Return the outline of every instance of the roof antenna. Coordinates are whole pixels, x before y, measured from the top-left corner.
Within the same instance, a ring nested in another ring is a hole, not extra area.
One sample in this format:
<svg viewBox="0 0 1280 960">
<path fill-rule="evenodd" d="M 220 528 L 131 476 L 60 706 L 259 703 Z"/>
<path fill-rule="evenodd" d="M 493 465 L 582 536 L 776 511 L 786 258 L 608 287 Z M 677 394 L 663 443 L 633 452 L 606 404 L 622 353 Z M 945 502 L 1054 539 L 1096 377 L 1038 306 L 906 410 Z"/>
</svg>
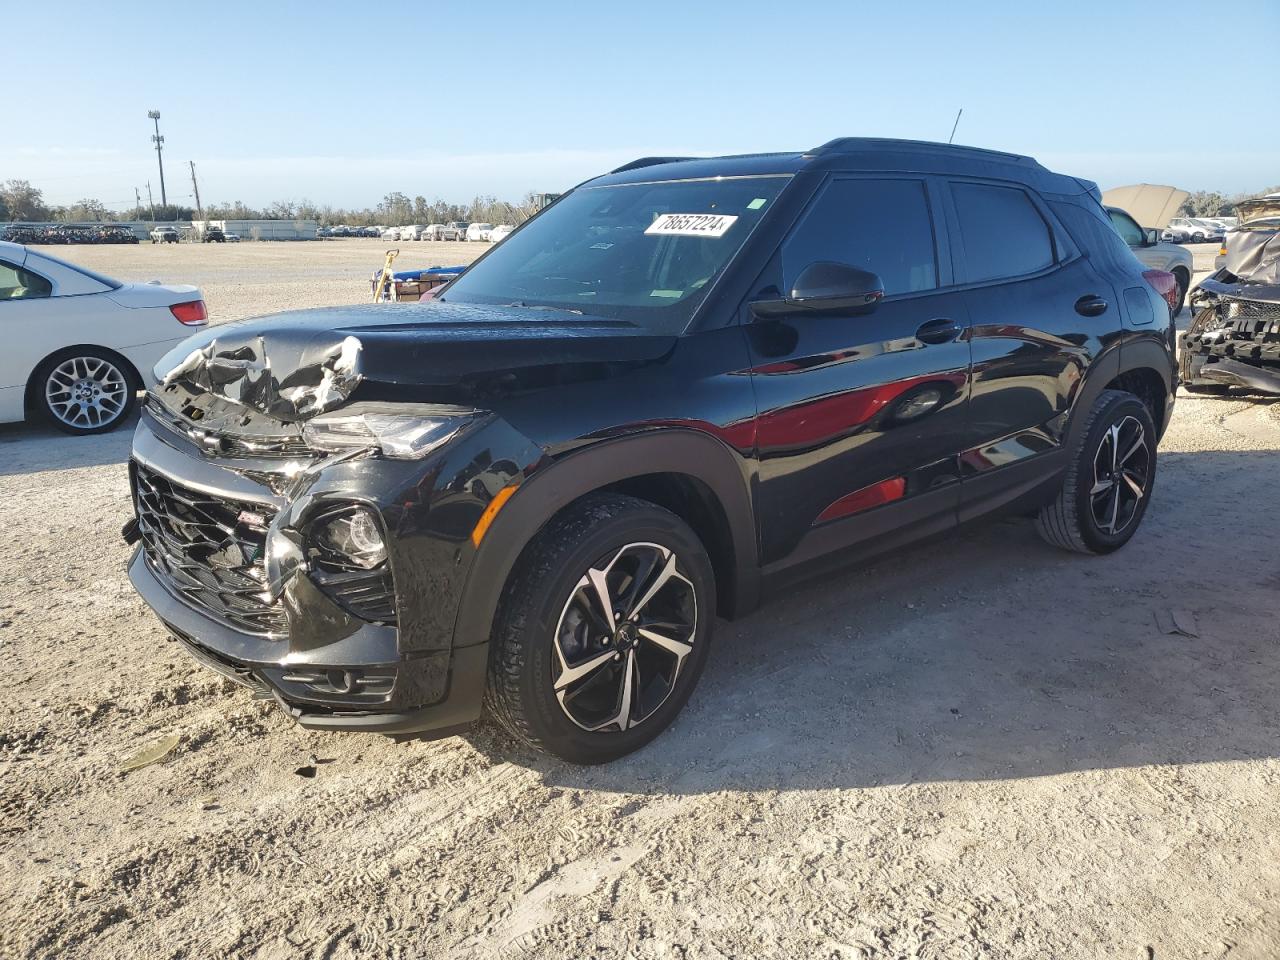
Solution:
<svg viewBox="0 0 1280 960">
<path fill-rule="evenodd" d="M 955 133 L 961 116 L 963 112 L 963 107 L 957 112 L 957 116 L 952 128 L 951 134 L 948 140 L 948 145 L 953 142 Z"/>
</svg>

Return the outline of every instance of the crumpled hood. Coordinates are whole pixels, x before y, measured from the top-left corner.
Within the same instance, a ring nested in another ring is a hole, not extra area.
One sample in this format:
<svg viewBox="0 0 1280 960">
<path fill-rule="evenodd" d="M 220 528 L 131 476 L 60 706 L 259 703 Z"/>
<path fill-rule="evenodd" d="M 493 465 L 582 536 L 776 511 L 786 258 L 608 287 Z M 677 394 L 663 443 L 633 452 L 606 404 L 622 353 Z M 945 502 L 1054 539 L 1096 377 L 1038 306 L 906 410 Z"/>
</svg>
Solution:
<svg viewBox="0 0 1280 960">
<path fill-rule="evenodd" d="M 180 344 L 155 366 L 161 397 L 172 384 L 183 394 L 211 393 L 237 405 L 251 407 L 287 424 L 305 420 L 354 399 L 442 402 L 474 402 L 490 396 L 585 379 L 598 379 L 665 356 L 673 348 L 676 337 L 649 335 L 629 322 L 543 310 L 435 302 L 415 305 L 376 304 L 297 311 L 210 327 Z"/>
</svg>

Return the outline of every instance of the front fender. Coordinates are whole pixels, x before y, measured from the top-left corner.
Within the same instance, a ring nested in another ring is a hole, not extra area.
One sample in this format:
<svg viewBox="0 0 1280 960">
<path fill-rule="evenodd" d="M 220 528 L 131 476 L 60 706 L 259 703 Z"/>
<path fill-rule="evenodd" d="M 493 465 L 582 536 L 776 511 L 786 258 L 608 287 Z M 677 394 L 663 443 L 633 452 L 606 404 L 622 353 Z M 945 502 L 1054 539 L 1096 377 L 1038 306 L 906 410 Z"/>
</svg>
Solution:
<svg viewBox="0 0 1280 960">
<path fill-rule="evenodd" d="M 727 585 L 736 599 L 733 613 L 742 613 L 753 604 L 759 579 L 754 518 L 751 506 L 748 475 L 744 461 L 726 445 L 710 435 L 689 429 L 665 429 L 599 442 L 542 466 L 523 482 L 497 514 L 479 546 L 464 587 L 454 633 L 455 648 L 488 642 L 501 593 L 522 551 L 551 517 L 581 496 L 628 479 L 655 474 L 677 474 L 691 477 L 705 484 L 718 499 L 727 523 L 731 544 L 734 583 Z"/>
</svg>

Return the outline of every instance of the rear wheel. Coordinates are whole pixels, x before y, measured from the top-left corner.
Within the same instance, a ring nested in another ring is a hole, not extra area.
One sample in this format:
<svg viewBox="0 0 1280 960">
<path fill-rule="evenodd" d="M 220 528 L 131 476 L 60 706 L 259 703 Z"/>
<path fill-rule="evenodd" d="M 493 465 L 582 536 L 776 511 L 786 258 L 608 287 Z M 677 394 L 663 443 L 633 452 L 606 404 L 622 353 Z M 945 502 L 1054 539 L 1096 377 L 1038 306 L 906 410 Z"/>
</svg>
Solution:
<svg viewBox="0 0 1280 960">
<path fill-rule="evenodd" d="M 644 746 L 668 726 L 686 703 L 706 662 L 715 607 L 714 575 L 704 547 L 690 528 L 677 516 L 650 503 L 622 495 L 601 494 L 587 497 L 553 520 L 526 549 L 511 576 L 495 624 L 486 704 L 489 712 L 516 738 L 571 762 L 589 764 L 611 761 Z"/>
<path fill-rule="evenodd" d="M 1172 313 L 1172 317 L 1176 318 L 1183 309 L 1189 284 L 1189 276 L 1185 270 L 1179 268 L 1171 271 L 1175 279 L 1177 296 L 1176 305 Z"/>
<path fill-rule="evenodd" d="M 47 419 L 57 428 L 68 433 L 84 435 L 111 431 L 126 419 L 136 401 L 137 384 L 131 371 L 118 359 L 96 350 L 85 348 L 55 358 L 42 367 L 36 378 L 42 408 Z"/>
<path fill-rule="evenodd" d="M 1136 396 L 1120 391 L 1104 390 L 1091 409 L 1081 439 L 1078 443 L 1058 497 L 1039 512 L 1036 529 L 1047 542 L 1066 550 L 1098 554 L 1109 553 L 1124 545 L 1134 535 L 1145 514 L 1156 476 L 1156 432 L 1147 407 Z"/>
</svg>

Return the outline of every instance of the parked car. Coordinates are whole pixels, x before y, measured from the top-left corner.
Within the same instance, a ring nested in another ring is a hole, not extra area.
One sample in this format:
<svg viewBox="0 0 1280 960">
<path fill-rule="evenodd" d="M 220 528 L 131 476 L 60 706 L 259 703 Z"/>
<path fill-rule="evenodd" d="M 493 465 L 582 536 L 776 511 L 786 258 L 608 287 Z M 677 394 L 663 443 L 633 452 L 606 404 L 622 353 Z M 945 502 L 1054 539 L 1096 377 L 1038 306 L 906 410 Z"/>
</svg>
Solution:
<svg viewBox="0 0 1280 960">
<path fill-rule="evenodd" d="M 199 288 L 155 283 L 124 283 L 18 244 L 0 242 L 0 322 L 5 332 L 5 348 L 0 354 L 0 423 L 41 416 L 63 431 L 75 434 L 101 433 L 121 425 L 134 407 L 138 389 L 155 384 L 152 371 L 156 361 L 208 319 Z"/>
<path fill-rule="evenodd" d="M 708 659 L 714 618 L 744 616 L 760 597 L 818 569 L 867 557 L 995 511 L 1038 514 L 1039 533 L 1054 546 L 1097 555 L 1120 549 L 1140 526 L 1156 480 L 1157 445 L 1173 411 L 1172 275 L 1143 267 L 1113 230 L 1094 186 L 1002 152 L 898 141 L 841 139 L 801 153 L 636 161 L 575 188 L 421 304 L 367 304 L 261 318 L 199 333 L 160 363 L 166 387 L 150 392 L 133 447 L 132 583 L 182 644 L 208 666 L 275 699 L 304 727 L 444 735 L 477 720 L 484 705 L 514 737 L 576 763 L 605 762 L 645 745 L 680 713 Z"/>
<path fill-rule="evenodd" d="M 225 232 L 224 237 L 225 241 L 231 243 L 237 243 L 241 242 L 242 237 L 238 234 L 233 232 Z"/>
<path fill-rule="evenodd" d="M 381 239 L 385 241 L 398 241 L 400 238 L 400 232 L 399 228 L 392 227 L 384 230 L 381 234 Z"/>
<path fill-rule="evenodd" d="M 1192 291 L 1193 320 L 1179 341 L 1180 379 L 1188 392 L 1224 394 L 1234 386 L 1262 394 L 1280 395 L 1280 193 L 1238 202 L 1239 223 L 1225 237 L 1213 272 Z"/>
<path fill-rule="evenodd" d="M 1180 242 L 1193 242 L 1197 243 L 1222 239 L 1225 232 L 1221 225 L 1209 220 L 1198 218 L 1172 218 L 1165 230 L 1162 238 Z"/>
<path fill-rule="evenodd" d="M 1152 228 L 1143 228 L 1125 211 L 1115 207 L 1106 207 L 1107 213 L 1117 232 L 1139 261 L 1150 268 L 1165 271 L 1173 275 L 1176 283 L 1176 294 L 1172 312 L 1175 317 L 1183 308 L 1193 272 L 1193 255 L 1183 247 L 1158 239 L 1156 230 Z"/>
<path fill-rule="evenodd" d="M 487 239 L 493 243 L 499 242 L 507 237 L 510 233 L 514 231 L 515 227 L 506 224 L 493 227 L 489 232 Z"/>
<path fill-rule="evenodd" d="M 416 224 L 407 226 L 401 227 L 399 232 L 400 234 L 399 239 L 403 241 L 415 241 L 421 239 L 422 230 L 426 229 L 424 225 Z"/>
<path fill-rule="evenodd" d="M 179 234 L 177 228 L 170 226 L 157 226 L 151 230 L 149 235 L 152 243 L 175 243 L 179 242 Z"/>
<path fill-rule="evenodd" d="M 489 239 L 488 233 L 492 228 L 492 224 L 486 223 L 472 223 L 467 227 L 466 236 L 466 240 L 473 242 L 483 242 Z"/>
<path fill-rule="evenodd" d="M 421 239 L 426 240 L 437 241 L 443 239 L 443 233 L 445 228 L 443 224 L 435 223 L 437 224 L 431 224 L 425 227 L 422 233 Z"/>
<path fill-rule="evenodd" d="M 461 241 L 465 240 L 470 223 L 463 221 L 455 221 L 447 223 L 441 239 L 448 240 Z"/>
<path fill-rule="evenodd" d="M 211 225 L 205 228 L 201 235 L 201 239 L 203 243 L 217 242 L 219 243 L 226 242 L 226 236 L 220 227 Z"/>
</svg>

